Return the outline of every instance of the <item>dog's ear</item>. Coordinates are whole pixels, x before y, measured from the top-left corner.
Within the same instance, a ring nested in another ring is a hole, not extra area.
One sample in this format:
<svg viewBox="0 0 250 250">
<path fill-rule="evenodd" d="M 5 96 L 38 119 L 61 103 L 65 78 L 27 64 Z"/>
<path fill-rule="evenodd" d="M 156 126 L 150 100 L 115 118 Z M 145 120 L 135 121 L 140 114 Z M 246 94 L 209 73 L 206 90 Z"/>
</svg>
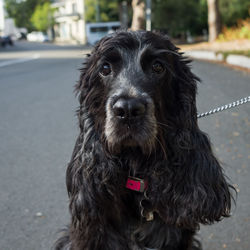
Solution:
<svg viewBox="0 0 250 250">
<path fill-rule="evenodd" d="M 79 98 L 80 103 L 81 103 L 91 90 L 94 86 L 99 86 L 98 72 L 99 68 L 98 66 L 98 62 L 102 56 L 103 53 L 107 48 L 108 41 L 112 38 L 112 34 L 103 38 L 99 41 L 97 42 L 95 46 L 90 53 L 86 53 L 84 61 L 82 65 L 83 65 L 80 69 L 81 75 L 80 73 L 80 78 L 76 85 L 75 86 L 75 92 L 80 95 L 80 100 Z"/>
<path fill-rule="evenodd" d="M 168 222 L 182 227 L 191 228 L 197 227 L 199 223 L 208 224 L 221 220 L 222 217 L 229 217 L 231 206 L 231 198 L 230 187 L 227 182 L 222 169 L 212 150 L 210 142 L 206 134 L 200 130 L 197 123 L 196 96 L 196 83 L 198 79 L 192 74 L 186 60 L 180 55 L 175 61 L 175 75 L 173 79 L 175 91 L 175 113 L 172 118 L 173 125 L 172 131 L 167 135 L 169 159 L 168 168 L 164 177 L 161 182 L 165 182 L 162 189 L 162 197 L 159 203 L 158 212 Z"/>
</svg>

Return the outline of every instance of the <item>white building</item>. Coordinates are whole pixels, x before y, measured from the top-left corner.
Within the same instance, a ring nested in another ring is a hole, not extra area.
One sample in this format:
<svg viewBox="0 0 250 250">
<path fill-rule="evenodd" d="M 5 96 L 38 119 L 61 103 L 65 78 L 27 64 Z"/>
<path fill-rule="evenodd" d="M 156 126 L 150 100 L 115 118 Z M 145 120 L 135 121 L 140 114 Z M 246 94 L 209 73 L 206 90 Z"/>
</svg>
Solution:
<svg viewBox="0 0 250 250">
<path fill-rule="evenodd" d="M 85 13 L 84 6 L 84 0 L 55 0 L 52 6 L 57 9 L 54 16 L 55 18 L 56 25 L 54 26 L 55 30 L 55 40 L 63 42 L 70 42 L 82 44 L 86 44 L 85 18 L 84 17 Z"/>
<path fill-rule="evenodd" d="M 5 25 L 5 21 L 4 16 L 5 18 L 4 5 L 4 1 L 2 0 L 0 0 L 0 34 L 1 36 L 4 30 Z"/>
</svg>

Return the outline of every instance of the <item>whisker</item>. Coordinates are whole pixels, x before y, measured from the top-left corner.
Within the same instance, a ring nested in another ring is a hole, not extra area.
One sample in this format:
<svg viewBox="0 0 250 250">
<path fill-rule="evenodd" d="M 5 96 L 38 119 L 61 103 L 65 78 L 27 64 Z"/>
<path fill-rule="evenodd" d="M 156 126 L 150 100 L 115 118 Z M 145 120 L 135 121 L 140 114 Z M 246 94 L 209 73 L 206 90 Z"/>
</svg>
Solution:
<svg viewBox="0 0 250 250">
<path fill-rule="evenodd" d="M 164 155 L 165 160 L 167 160 L 167 154 L 162 144 L 159 139 L 155 136 L 153 137 L 157 140 L 161 147 Z"/>
<path fill-rule="evenodd" d="M 176 77 L 176 75 L 172 70 L 170 67 L 171 66 L 167 63 L 165 63 L 166 67 L 170 74 L 174 77 Z"/>
<path fill-rule="evenodd" d="M 173 126 L 171 124 L 167 124 L 161 123 L 157 121 L 156 123 L 162 128 L 165 129 L 173 129 Z"/>
<path fill-rule="evenodd" d="M 178 52 L 166 49 L 161 49 L 157 51 L 156 54 L 167 53 L 175 55 L 179 57 L 181 56 Z"/>
<path fill-rule="evenodd" d="M 165 127 L 170 128 L 170 126 L 168 125 L 157 121 L 156 123 Z"/>
</svg>

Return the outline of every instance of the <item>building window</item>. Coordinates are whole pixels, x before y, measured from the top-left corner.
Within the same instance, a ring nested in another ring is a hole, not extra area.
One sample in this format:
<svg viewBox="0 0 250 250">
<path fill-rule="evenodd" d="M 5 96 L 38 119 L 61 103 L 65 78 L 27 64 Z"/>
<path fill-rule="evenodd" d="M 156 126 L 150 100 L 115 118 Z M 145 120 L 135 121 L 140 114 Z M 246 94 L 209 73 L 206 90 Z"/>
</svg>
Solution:
<svg viewBox="0 0 250 250">
<path fill-rule="evenodd" d="M 72 13 L 77 13 L 76 3 L 73 3 L 72 6 Z"/>
<path fill-rule="evenodd" d="M 108 27 L 91 27 L 90 30 L 92 33 L 101 32 L 108 32 Z"/>
</svg>

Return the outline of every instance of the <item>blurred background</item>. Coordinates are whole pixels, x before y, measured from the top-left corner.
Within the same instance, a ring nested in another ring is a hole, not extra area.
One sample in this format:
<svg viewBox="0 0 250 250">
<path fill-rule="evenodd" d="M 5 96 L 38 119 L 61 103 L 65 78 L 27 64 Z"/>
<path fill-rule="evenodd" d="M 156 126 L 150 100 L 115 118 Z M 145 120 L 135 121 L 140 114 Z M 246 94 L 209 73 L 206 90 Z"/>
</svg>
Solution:
<svg viewBox="0 0 250 250">
<path fill-rule="evenodd" d="M 188 0 L 184 1 L 180 0 L 132 0 L 128 1 L 116 0 L 5 0 L 0 0 L 0 31 L 2 36 L 10 36 L 14 39 L 27 39 L 30 41 L 59 41 L 75 43 L 77 44 L 94 43 L 102 36 L 119 28 L 130 28 L 134 30 L 138 29 L 157 30 L 167 33 L 170 37 L 175 38 L 177 42 L 185 43 L 189 43 L 205 41 L 228 41 L 234 39 L 250 39 L 250 21 L 249 16 L 250 4 L 248 0 Z"/>
<path fill-rule="evenodd" d="M 202 81 L 198 87 L 197 106 L 200 113 L 231 102 L 250 95 L 250 0 L 133 0 L 129 1 L 109 0 L 0 0 L 0 250 L 31 250 L 50 249 L 58 236 L 57 232 L 69 222 L 68 201 L 65 182 L 66 167 L 71 155 L 78 131 L 77 120 L 75 114 L 78 104 L 73 92 L 74 86 L 79 78 L 79 70 L 84 60 L 84 54 L 89 53 L 95 43 L 105 36 L 120 28 L 136 30 L 141 29 L 160 31 L 167 34 L 176 45 L 187 55 L 194 59 L 191 65 L 194 72 Z M 250 109 L 248 103 L 239 107 L 199 119 L 199 127 L 210 135 L 214 151 L 223 166 L 226 175 L 237 190 L 238 198 L 231 217 L 211 226 L 200 227 L 199 237 L 203 243 L 204 250 L 250 250 L 250 244 L 250 123 L 249 119 Z"/>
</svg>

